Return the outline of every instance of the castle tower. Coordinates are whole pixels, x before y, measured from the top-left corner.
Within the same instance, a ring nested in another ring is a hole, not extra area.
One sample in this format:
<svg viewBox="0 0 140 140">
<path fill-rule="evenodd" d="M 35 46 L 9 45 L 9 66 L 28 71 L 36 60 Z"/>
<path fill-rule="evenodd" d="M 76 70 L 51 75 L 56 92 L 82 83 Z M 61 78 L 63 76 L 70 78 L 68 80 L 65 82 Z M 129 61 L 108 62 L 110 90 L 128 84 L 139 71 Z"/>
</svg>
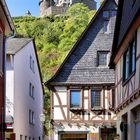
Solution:
<svg viewBox="0 0 140 140">
<path fill-rule="evenodd" d="M 40 0 L 39 4 L 40 8 L 40 14 L 41 18 L 42 16 L 46 16 L 45 15 L 46 12 L 45 12 L 47 8 L 51 7 L 50 6 L 50 0 Z"/>
<path fill-rule="evenodd" d="M 56 2 L 55 4 L 54 0 L 40 0 L 39 4 L 40 8 L 40 15 L 41 17 L 51 15 L 60 15 L 65 12 L 61 12 L 64 11 L 66 12 L 67 8 L 73 4 L 78 3 L 83 3 L 91 10 L 96 10 L 96 1 L 94 0 L 55 0 Z"/>
<path fill-rule="evenodd" d="M 54 6 L 55 3 L 54 0 L 40 0 L 39 4 L 40 8 L 40 16 L 42 17 L 47 15 L 47 9 L 52 6 Z"/>
</svg>

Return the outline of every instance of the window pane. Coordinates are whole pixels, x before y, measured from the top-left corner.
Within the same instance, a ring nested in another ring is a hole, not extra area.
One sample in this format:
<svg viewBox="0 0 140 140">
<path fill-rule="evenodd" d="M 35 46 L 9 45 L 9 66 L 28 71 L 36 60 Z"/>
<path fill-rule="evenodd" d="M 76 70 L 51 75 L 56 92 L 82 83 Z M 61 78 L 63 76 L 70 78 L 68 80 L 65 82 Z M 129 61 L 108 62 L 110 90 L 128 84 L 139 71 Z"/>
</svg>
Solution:
<svg viewBox="0 0 140 140">
<path fill-rule="evenodd" d="M 31 88 L 32 86 L 30 82 L 29 87 L 29 95 L 31 96 L 32 89 Z"/>
<path fill-rule="evenodd" d="M 132 72 L 134 72 L 136 65 L 135 67 L 136 63 L 135 65 L 136 59 L 136 53 L 135 46 L 135 42 L 133 42 L 132 51 Z"/>
<path fill-rule="evenodd" d="M 98 57 L 98 64 L 101 65 L 107 65 L 107 56 L 108 52 L 99 52 L 98 55 L 99 59 Z"/>
<path fill-rule="evenodd" d="M 94 91 L 96 90 L 92 91 L 91 96 L 91 108 L 98 107 L 102 106 L 101 105 L 101 92 L 99 91 Z"/>
<path fill-rule="evenodd" d="M 112 17 L 116 16 L 117 12 L 118 11 L 114 10 L 112 11 L 111 12 L 111 17 Z"/>
<path fill-rule="evenodd" d="M 126 61 L 125 74 L 125 78 L 126 80 L 129 76 L 129 51 L 127 51 L 126 54 Z"/>
<path fill-rule="evenodd" d="M 106 33 L 110 33 L 109 26 L 109 20 L 105 20 L 104 23 L 103 28 L 103 32 Z"/>
<path fill-rule="evenodd" d="M 109 11 L 104 11 L 103 14 L 104 19 L 105 18 L 109 18 Z"/>
<path fill-rule="evenodd" d="M 71 91 L 70 94 L 70 107 L 78 107 L 79 109 L 80 105 L 80 91 Z"/>
<path fill-rule="evenodd" d="M 32 57 L 30 55 L 30 68 L 32 71 Z"/>
</svg>

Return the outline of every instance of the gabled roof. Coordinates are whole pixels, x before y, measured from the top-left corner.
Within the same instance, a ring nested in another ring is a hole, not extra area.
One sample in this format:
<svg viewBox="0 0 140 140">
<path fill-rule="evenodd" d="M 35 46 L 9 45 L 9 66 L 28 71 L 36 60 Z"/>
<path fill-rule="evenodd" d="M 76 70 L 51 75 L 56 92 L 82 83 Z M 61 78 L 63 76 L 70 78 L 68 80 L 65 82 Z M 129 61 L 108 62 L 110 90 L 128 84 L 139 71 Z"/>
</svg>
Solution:
<svg viewBox="0 0 140 140">
<path fill-rule="evenodd" d="M 113 61 L 114 61 L 115 57 L 120 49 L 121 45 L 122 45 L 123 41 L 128 33 L 130 28 L 131 28 L 132 25 L 135 20 L 140 14 L 140 0 L 135 1 L 134 5 L 132 5 L 132 1 L 128 0 L 119 0 L 118 7 L 118 11 L 116 21 L 114 36 L 112 48 L 112 53 L 110 61 L 110 67 L 114 67 L 114 65 L 115 65 Z"/>
<path fill-rule="evenodd" d="M 14 55 L 27 45 L 28 43 L 33 42 L 33 47 L 35 54 L 37 62 L 37 64 L 39 72 L 40 79 L 43 92 L 43 95 L 45 93 L 43 85 L 43 81 L 41 73 L 40 64 L 39 66 L 39 61 L 37 53 L 37 51 L 35 43 L 34 38 L 11 38 L 13 39 L 8 39 L 7 42 L 6 46 L 7 48 L 7 52 L 5 53 L 9 54 Z"/>
<path fill-rule="evenodd" d="M 9 54 L 15 54 L 28 44 L 30 42 L 34 39 L 31 38 L 12 38 L 7 40 L 7 44 L 6 45 L 7 49 L 6 53 Z"/>
<path fill-rule="evenodd" d="M 97 12 L 96 13 L 94 17 L 93 17 L 91 21 L 86 28 L 77 41 L 73 47 L 70 51 L 61 65 L 53 77 L 44 84 L 47 86 L 51 85 L 51 83 L 60 73 L 62 69 L 70 57 L 76 49 L 82 39 L 87 35 L 89 30 L 91 29 L 91 27 L 96 20 L 99 15 L 102 11 L 102 10 L 105 6 L 110 0 L 104 0 L 104 1 Z M 86 70 L 83 70 L 84 74 L 86 75 L 91 74 L 95 75 L 96 74 L 92 72 L 94 71 L 89 70 L 87 73 Z M 113 72 L 110 72 L 110 75 L 107 75 L 111 77 L 112 79 L 114 78 L 110 76 L 111 75 L 113 75 Z M 103 78 L 100 77 L 95 78 L 100 80 L 105 78 L 101 77 Z M 117 7 L 117 3 L 116 2 L 118 1 L 112 0 L 116 5 Z M 75 70 L 75 72 L 73 71 L 75 73 L 79 71 L 77 70 Z M 90 81 L 91 85 L 92 84 L 94 83 Z M 99 77 L 99 74 L 98 75 Z"/>
<path fill-rule="evenodd" d="M 0 20 L 1 18 L 3 25 L 4 23 L 6 33 L 9 34 L 7 33 L 11 33 L 15 32 L 15 29 L 11 16 L 6 3 L 5 0 L 0 0 Z"/>
</svg>

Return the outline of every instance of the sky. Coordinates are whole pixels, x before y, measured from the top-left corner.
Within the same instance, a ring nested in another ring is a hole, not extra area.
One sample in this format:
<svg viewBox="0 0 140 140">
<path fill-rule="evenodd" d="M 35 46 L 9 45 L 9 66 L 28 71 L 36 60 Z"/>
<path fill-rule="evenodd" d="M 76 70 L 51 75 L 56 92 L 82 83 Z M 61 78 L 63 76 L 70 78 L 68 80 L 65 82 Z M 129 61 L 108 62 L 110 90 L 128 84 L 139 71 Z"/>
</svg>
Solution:
<svg viewBox="0 0 140 140">
<path fill-rule="evenodd" d="M 33 16 L 37 16 L 38 18 L 39 14 L 39 0 L 6 0 L 8 7 L 12 17 L 17 16 L 23 16 L 28 9 L 31 13 L 32 15 Z M 99 1 L 101 0 L 94 0 L 97 1 L 97 7 L 99 7 Z"/>
</svg>

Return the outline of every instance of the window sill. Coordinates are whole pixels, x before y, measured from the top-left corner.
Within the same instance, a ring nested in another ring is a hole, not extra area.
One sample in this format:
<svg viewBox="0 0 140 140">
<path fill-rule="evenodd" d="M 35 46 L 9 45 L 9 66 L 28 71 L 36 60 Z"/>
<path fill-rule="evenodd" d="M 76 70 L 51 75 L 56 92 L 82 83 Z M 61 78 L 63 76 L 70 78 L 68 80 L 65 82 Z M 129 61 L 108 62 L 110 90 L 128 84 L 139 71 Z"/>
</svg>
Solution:
<svg viewBox="0 0 140 140">
<path fill-rule="evenodd" d="M 125 80 L 124 79 L 122 85 L 125 86 L 135 74 L 135 71 L 131 73 L 129 77 Z"/>
<path fill-rule="evenodd" d="M 82 108 L 78 108 L 74 107 L 69 109 L 72 111 L 82 111 L 84 109 Z"/>
<path fill-rule="evenodd" d="M 105 109 L 101 107 L 95 107 L 90 109 L 92 110 L 90 111 L 100 111 Z"/>
</svg>

